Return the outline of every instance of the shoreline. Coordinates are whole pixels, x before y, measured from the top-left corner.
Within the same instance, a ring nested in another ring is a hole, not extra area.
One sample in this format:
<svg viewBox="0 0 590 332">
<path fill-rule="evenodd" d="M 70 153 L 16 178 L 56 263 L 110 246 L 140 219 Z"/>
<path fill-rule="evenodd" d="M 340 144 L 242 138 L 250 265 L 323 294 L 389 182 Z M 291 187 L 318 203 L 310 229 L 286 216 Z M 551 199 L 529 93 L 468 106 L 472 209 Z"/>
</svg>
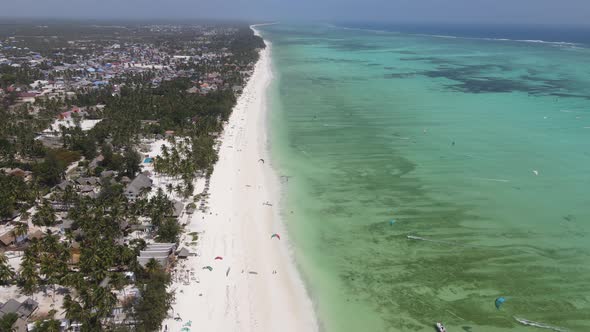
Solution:
<svg viewBox="0 0 590 332">
<path fill-rule="evenodd" d="M 162 325 L 170 331 L 180 331 L 190 320 L 197 330 L 208 331 L 318 331 L 318 326 L 312 302 L 294 261 L 284 224 L 280 215 L 281 188 L 279 178 L 272 166 L 268 141 L 269 135 L 267 93 L 272 77 L 270 58 L 271 44 L 265 40 L 266 48 L 262 50 L 254 71 L 238 101 L 224 130 L 219 150 L 219 158 L 211 177 L 207 213 L 196 212 L 183 235 L 180 247 L 187 241 L 188 233 L 199 232 L 199 239 L 195 256 L 179 262 L 177 270 L 186 271 L 187 279 L 190 271 L 190 281 L 174 282 L 171 286 L 176 294 L 172 317 L 180 317 L 183 321 L 167 318 Z M 271 238 L 272 233 L 280 233 L 281 239 Z M 261 36 L 253 24 L 251 28 L 258 37 Z M 213 270 L 205 269 L 208 265 Z"/>
</svg>

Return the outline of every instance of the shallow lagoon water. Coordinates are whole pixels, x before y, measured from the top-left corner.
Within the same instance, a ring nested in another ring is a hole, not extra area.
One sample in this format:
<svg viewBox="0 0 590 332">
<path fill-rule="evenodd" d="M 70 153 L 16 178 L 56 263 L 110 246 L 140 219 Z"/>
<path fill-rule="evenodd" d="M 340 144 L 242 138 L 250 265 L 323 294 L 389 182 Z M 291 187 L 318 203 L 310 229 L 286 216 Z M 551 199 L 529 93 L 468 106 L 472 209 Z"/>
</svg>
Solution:
<svg viewBox="0 0 590 332">
<path fill-rule="evenodd" d="M 296 258 L 315 304 L 324 331 L 433 331 L 433 323 L 442 320 L 450 331 L 530 331 L 515 321 L 514 316 L 576 331 L 590 331 L 590 208 L 590 61 L 590 49 L 582 46 L 437 37 L 356 30 L 325 26 L 312 27 L 276 25 L 262 27 L 263 36 L 272 42 L 275 79 L 270 89 L 273 157 L 285 185 L 283 211 L 295 248 Z M 494 307 L 494 300 L 501 295 L 508 299 L 499 311 Z M 425 240 L 408 239 L 408 234 Z"/>
</svg>

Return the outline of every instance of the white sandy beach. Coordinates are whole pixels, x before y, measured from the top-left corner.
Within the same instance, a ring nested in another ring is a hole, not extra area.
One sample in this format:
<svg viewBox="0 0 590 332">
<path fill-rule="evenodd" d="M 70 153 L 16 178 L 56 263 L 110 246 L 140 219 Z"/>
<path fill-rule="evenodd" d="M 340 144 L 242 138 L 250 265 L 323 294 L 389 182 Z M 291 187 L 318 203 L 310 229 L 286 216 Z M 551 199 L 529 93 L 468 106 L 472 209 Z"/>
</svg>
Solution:
<svg viewBox="0 0 590 332">
<path fill-rule="evenodd" d="M 289 240 L 279 216 L 280 185 L 278 177 L 273 169 L 268 155 L 267 114 L 265 94 L 272 77 L 270 61 L 270 44 L 262 53 L 253 75 L 243 92 L 223 133 L 218 162 L 211 177 L 207 213 L 195 212 L 185 233 L 198 232 L 199 238 L 196 250 L 197 255 L 179 263 L 183 270 L 194 271 L 193 281 L 186 277 L 187 282 L 175 282 L 172 287 L 177 289 L 173 317 L 181 317 L 182 321 L 170 318 L 165 321 L 168 331 L 181 331 L 184 325 L 186 331 L 314 331 L 318 329 L 313 307 L 290 254 Z M 271 238 L 272 233 L 280 233 L 281 239 Z M 211 265 L 212 271 L 202 268 Z M 185 237 L 181 243 L 191 242 Z M 224 259 L 215 259 L 218 255 Z"/>
</svg>

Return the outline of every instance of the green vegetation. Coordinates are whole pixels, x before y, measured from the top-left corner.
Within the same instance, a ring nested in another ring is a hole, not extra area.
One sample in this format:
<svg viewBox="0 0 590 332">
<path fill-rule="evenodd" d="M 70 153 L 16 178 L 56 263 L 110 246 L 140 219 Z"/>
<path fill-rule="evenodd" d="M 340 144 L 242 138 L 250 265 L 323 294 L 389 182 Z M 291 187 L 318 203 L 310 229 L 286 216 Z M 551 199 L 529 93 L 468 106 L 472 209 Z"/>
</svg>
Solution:
<svg viewBox="0 0 590 332">
<path fill-rule="evenodd" d="M 66 318 L 82 323 L 82 331 L 102 331 L 102 319 L 107 317 L 115 306 L 117 301 L 115 294 L 111 292 L 107 289 L 99 286 L 88 285 L 82 280 L 77 280 L 76 295 L 75 297 L 69 294 L 65 295 L 63 306 L 66 312 Z"/>
<path fill-rule="evenodd" d="M 161 157 L 156 160 L 157 171 L 171 176 L 180 177 L 184 180 L 186 192 L 192 192 L 189 184 L 198 172 L 210 172 L 217 159 L 217 155 L 214 149 L 215 140 L 210 134 L 222 130 L 223 121 L 228 119 L 236 100 L 231 91 L 214 92 L 203 96 L 185 92 L 189 85 L 187 79 L 176 79 L 162 84 L 159 88 L 153 89 L 148 87 L 128 88 L 123 89 L 120 95 L 104 97 L 102 101 L 107 105 L 103 114 L 106 119 L 99 123 L 88 135 L 95 138 L 97 144 L 103 144 L 107 137 L 111 139 L 112 148 L 106 149 L 104 145 L 101 153 L 105 156 L 104 167 L 108 169 L 119 169 L 116 158 L 106 158 L 105 152 L 110 156 L 113 151 L 130 151 L 139 135 L 163 134 L 167 131 L 172 131 L 177 135 L 191 138 L 174 143 L 174 146 Z M 141 125 L 146 121 L 151 121 L 151 125 Z"/>
<path fill-rule="evenodd" d="M 41 240 L 33 239 L 25 251 L 21 265 L 19 280 L 19 285 L 25 294 L 31 294 L 42 285 L 50 286 L 54 288 L 68 272 L 67 263 L 69 259 L 69 252 L 64 243 L 60 242 L 58 237 L 54 235 L 49 235 Z"/>
<path fill-rule="evenodd" d="M 18 315 L 15 313 L 9 313 L 0 317 L 0 331 L 5 332 L 3 331 L 9 332 L 14 331 L 12 327 L 18 318 Z"/>
<path fill-rule="evenodd" d="M 136 330 L 141 332 L 156 331 L 160 330 L 162 322 L 166 317 L 174 297 L 174 294 L 168 293 L 166 289 L 171 282 L 170 277 L 153 258 L 146 266 L 146 271 L 141 274 L 137 284 L 141 292 L 140 300 L 133 307 L 134 318 L 137 322 L 136 326 Z"/>
<path fill-rule="evenodd" d="M 11 217 L 16 210 L 25 210 L 33 204 L 35 199 L 35 195 L 33 191 L 21 178 L 7 175 L 0 171 L 0 220 Z"/>
<path fill-rule="evenodd" d="M 6 285 L 10 283 L 14 277 L 15 273 L 11 266 L 8 264 L 8 260 L 4 253 L 0 253 L 0 285 Z"/>
<path fill-rule="evenodd" d="M 45 78 L 43 74 L 38 68 L 29 67 L 31 66 L 14 67 L 7 65 L 0 65 L 0 88 L 6 88 L 11 85 L 16 84 L 20 84 L 27 85 L 37 80 Z"/>
<path fill-rule="evenodd" d="M 39 206 L 38 211 L 34 214 L 32 219 L 32 223 L 37 226 L 52 226 L 56 224 L 56 217 L 55 212 L 48 200 L 43 200 L 42 206 Z"/>
<path fill-rule="evenodd" d="M 57 332 L 61 331 L 60 321 L 54 319 L 50 319 L 48 320 L 40 321 L 36 322 L 35 326 L 31 332 Z"/>
<path fill-rule="evenodd" d="M 191 238 L 193 242 L 198 241 L 199 236 L 197 232 L 190 232 L 192 233 L 188 233 L 188 234 Z"/>
<path fill-rule="evenodd" d="M 110 170 L 117 171 L 122 176 L 134 177 L 139 172 L 140 168 L 141 157 L 137 151 L 133 147 L 128 147 L 121 153 L 114 152 L 112 145 L 106 143 L 102 145 L 101 154 L 104 158 L 102 162 L 100 162 L 100 169 L 96 170 L 94 175 L 99 175 L 99 170 Z"/>
<path fill-rule="evenodd" d="M 168 243 L 177 243 L 180 235 L 181 229 L 180 224 L 179 226 L 178 221 L 173 218 L 167 218 L 158 228 L 156 240 L 159 242 Z"/>
<path fill-rule="evenodd" d="M 66 164 L 64 160 L 59 160 L 57 154 L 53 153 L 48 153 L 43 161 L 39 163 L 32 165 L 35 176 L 37 182 L 44 186 L 51 187 L 59 183 L 63 177 L 66 169 Z"/>
</svg>

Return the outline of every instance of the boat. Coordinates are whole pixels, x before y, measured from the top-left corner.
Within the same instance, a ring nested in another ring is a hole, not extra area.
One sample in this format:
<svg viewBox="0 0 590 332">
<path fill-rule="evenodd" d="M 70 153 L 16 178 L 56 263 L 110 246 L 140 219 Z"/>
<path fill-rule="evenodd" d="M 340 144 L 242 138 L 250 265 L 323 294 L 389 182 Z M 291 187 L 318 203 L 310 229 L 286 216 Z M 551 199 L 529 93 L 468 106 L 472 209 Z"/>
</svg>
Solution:
<svg viewBox="0 0 590 332">
<path fill-rule="evenodd" d="M 446 330 L 443 324 L 439 322 L 437 322 L 435 326 L 436 326 L 438 332 L 446 332 Z"/>
</svg>

